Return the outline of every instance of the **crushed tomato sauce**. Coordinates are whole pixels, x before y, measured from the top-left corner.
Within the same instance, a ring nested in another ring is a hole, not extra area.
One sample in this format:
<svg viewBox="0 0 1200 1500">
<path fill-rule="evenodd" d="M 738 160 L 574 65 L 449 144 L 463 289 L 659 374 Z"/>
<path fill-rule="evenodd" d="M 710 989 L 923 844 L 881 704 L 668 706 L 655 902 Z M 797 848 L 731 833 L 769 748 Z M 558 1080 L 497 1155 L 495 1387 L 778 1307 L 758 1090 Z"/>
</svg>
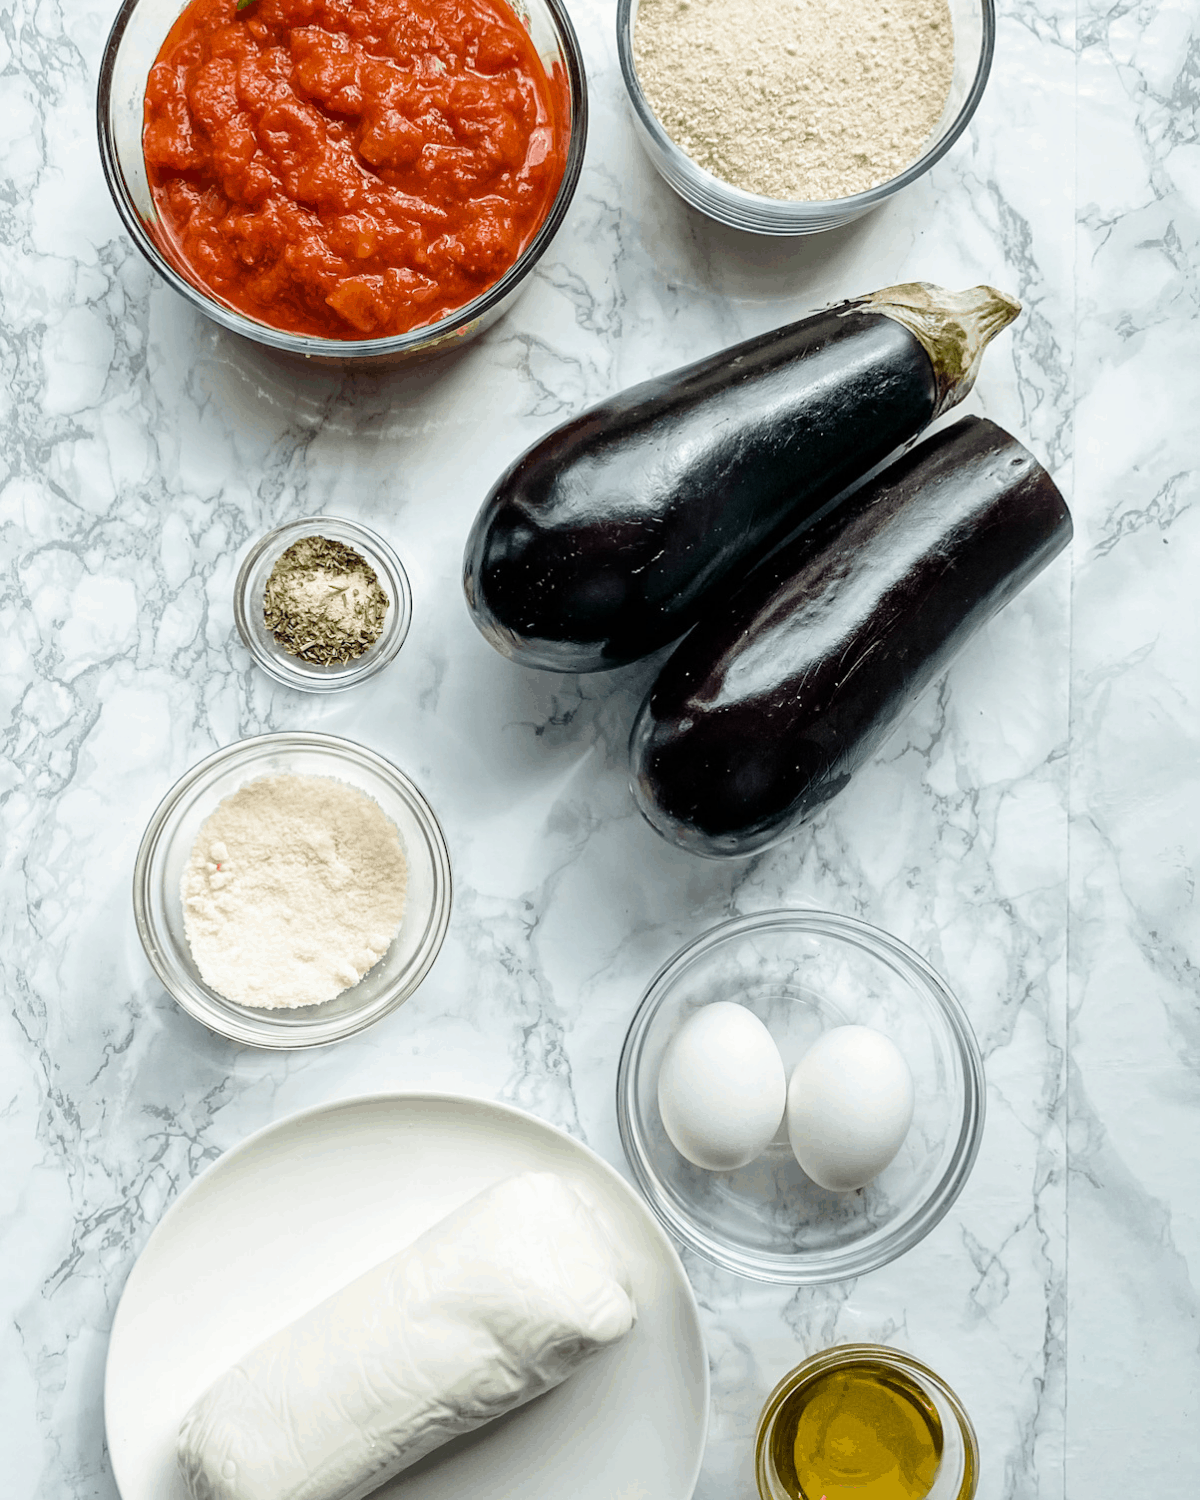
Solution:
<svg viewBox="0 0 1200 1500">
<path fill-rule="evenodd" d="M 548 76 L 524 27 L 503 0 L 256 0 L 238 13 L 235 0 L 193 0 L 173 26 L 148 77 L 142 147 L 159 220 L 155 238 L 181 272 L 250 317 L 286 331 L 342 339 L 383 337 L 428 324 L 479 295 L 514 263 L 550 210 L 563 175 L 569 134 L 569 100 L 561 69 Z"/>
</svg>

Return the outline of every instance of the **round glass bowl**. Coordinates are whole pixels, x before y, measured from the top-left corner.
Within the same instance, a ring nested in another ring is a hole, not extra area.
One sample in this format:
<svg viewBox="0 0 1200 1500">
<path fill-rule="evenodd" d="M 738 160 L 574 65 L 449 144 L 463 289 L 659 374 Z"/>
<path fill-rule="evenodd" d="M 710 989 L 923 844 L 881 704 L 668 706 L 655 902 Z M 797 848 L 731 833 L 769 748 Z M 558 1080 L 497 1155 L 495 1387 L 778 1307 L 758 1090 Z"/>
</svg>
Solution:
<svg viewBox="0 0 1200 1500">
<path fill-rule="evenodd" d="M 439 952 L 450 919 L 451 875 L 445 839 L 431 808 L 410 780 L 381 756 L 348 741 L 318 732 L 268 734 L 240 741 L 208 756 L 177 781 L 152 816 L 140 845 L 134 869 L 133 898 L 137 931 L 156 975 L 183 1009 L 219 1034 L 239 1043 L 273 1049 L 292 1049 L 326 1044 L 360 1032 L 401 1005 L 421 983 Z M 358 983 L 324 1004 L 290 1009 L 265 1010 L 232 1003 L 205 984 L 194 961 L 184 928 L 180 883 L 199 829 L 221 800 L 251 780 L 280 773 L 333 777 L 372 796 L 397 828 L 408 864 L 407 898 L 400 929 L 384 956 Z"/>
<path fill-rule="evenodd" d="M 882 1266 L 914 1246 L 939 1222 L 959 1194 L 977 1157 L 984 1120 L 984 1074 L 978 1045 L 962 1007 L 935 972 L 902 942 L 859 920 L 813 910 L 781 910 L 735 919 L 706 933 L 676 954 L 651 982 L 629 1028 L 619 1065 L 616 1103 L 620 1135 L 635 1179 L 665 1227 L 683 1244 L 725 1269 L 758 1280 L 799 1286 L 854 1277 Z M 778 1045 L 788 1074 L 824 1029 L 849 1024 L 872 1026 L 895 1042 L 912 1072 L 915 1096 L 914 1118 L 898 1155 L 878 1177 L 857 1192 L 835 1193 L 816 1186 L 794 1160 L 784 1124 L 761 1157 L 733 1172 L 711 1173 L 692 1165 L 674 1148 L 661 1123 L 656 1084 L 665 1048 L 694 1011 L 719 999 L 740 1002 L 762 1020 Z"/>
<path fill-rule="evenodd" d="M 563 0 L 520 0 L 513 8 L 527 28 L 549 77 L 561 79 L 570 114 L 570 134 L 563 178 L 549 212 L 528 246 L 503 276 L 473 300 L 429 325 L 387 338 L 344 340 L 290 333 L 245 315 L 223 302 L 215 293 L 189 279 L 161 251 L 153 230 L 157 215 L 149 188 L 142 147 L 144 95 L 148 74 L 172 25 L 184 9 L 187 0 L 124 0 L 113 24 L 100 64 L 97 109 L 100 155 L 107 182 L 119 215 L 136 246 L 166 283 L 215 323 L 260 344 L 334 366 L 389 367 L 413 358 L 446 351 L 481 333 L 509 308 L 560 228 L 578 183 L 587 135 L 587 88 L 581 50 Z"/>
<path fill-rule="evenodd" d="M 395 657 L 406 639 L 411 619 L 411 594 L 407 575 L 397 555 L 377 534 L 356 522 L 334 517 L 320 516 L 288 523 L 267 534 L 252 547 L 241 564 L 234 588 L 234 615 L 239 635 L 258 665 L 274 679 L 290 687 L 313 692 L 333 692 L 354 686 L 377 673 Z M 267 581 L 280 555 L 301 538 L 319 536 L 344 544 L 359 553 L 373 569 L 389 603 L 380 637 L 359 657 L 344 664 L 324 665 L 311 663 L 284 650 L 264 622 L 264 595 Z"/>
<path fill-rule="evenodd" d="M 794 1500 L 795 1492 L 780 1475 L 773 1451 L 777 1423 L 788 1421 L 789 1409 L 818 1378 L 837 1372 L 861 1371 L 883 1380 L 895 1379 L 901 1391 L 915 1386 L 918 1398 L 935 1412 L 941 1428 L 943 1448 L 939 1469 L 925 1500 L 972 1500 L 977 1491 L 979 1466 L 978 1444 L 971 1421 L 957 1396 L 943 1380 L 920 1361 L 885 1345 L 851 1344 L 832 1348 L 809 1358 L 782 1379 L 768 1398 L 759 1419 L 755 1442 L 756 1481 L 761 1500 Z"/>
<path fill-rule="evenodd" d="M 640 85 L 634 64 L 632 38 L 639 0 L 617 0 L 617 47 L 635 129 L 648 156 L 667 183 L 686 201 L 715 220 L 737 229 L 773 235 L 803 235 L 841 226 L 865 214 L 923 175 L 947 152 L 969 124 L 985 89 L 994 50 L 995 17 L 993 0 L 948 0 L 954 31 L 954 59 L 951 86 L 942 115 L 919 158 L 893 178 L 863 192 L 832 201 L 784 201 L 750 193 L 726 183 L 693 162 L 669 136 L 654 113 Z"/>
</svg>

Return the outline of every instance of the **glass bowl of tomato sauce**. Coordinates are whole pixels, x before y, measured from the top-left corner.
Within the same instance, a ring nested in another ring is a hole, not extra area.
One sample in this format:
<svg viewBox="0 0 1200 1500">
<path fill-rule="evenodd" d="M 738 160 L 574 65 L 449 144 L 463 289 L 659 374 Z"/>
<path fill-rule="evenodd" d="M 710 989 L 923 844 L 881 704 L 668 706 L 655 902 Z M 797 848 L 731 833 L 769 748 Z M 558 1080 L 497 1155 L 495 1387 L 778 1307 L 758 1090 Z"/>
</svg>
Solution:
<svg viewBox="0 0 1200 1500">
<path fill-rule="evenodd" d="M 124 0 L 104 50 L 97 93 L 100 155 L 115 205 L 135 245 L 169 286 L 216 323 L 259 344 L 326 363 L 389 364 L 452 348 L 484 330 L 508 309 L 562 224 L 578 181 L 587 135 L 587 89 L 579 43 L 561 0 Z"/>
</svg>

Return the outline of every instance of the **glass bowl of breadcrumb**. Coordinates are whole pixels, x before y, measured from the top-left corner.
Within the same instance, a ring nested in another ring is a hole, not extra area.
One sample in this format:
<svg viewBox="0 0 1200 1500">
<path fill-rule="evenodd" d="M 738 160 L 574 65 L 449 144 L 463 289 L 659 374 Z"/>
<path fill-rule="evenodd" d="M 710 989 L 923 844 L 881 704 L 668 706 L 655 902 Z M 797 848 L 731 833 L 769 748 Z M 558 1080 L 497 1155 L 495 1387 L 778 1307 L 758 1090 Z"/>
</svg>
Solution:
<svg viewBox="0 0 1200 1500">
<path fill-rule="evenodd" d="M 689 204 L 729 227 L 768 235 L 795 236 L 835 228 L 866 214 L 924 175 L 944 156 L 970 123 L 986 86 L 995 47 L 994 0 L 777 0 L 617 0 L 617 44 L 635 132 L 660 175 Z"/>
<path fill-rule="evenodd" d="M 170 789 L 149 821 L 136 858 L 132 893 L 136 927 L 150 965 L 176 1004 L 213 1031 L 236 1043 L 271 1049 L 296 1049 L 324 1045 L 361 1032 L 400 1006 L 425 978 L 440 951 L 451 913 L 451 873 L 446 843 L 436 816 L 416 784 L 382 756 L 353 742 L 318 732 L 283 732 L 241 740 L 206 756 Z"/>
</svg>

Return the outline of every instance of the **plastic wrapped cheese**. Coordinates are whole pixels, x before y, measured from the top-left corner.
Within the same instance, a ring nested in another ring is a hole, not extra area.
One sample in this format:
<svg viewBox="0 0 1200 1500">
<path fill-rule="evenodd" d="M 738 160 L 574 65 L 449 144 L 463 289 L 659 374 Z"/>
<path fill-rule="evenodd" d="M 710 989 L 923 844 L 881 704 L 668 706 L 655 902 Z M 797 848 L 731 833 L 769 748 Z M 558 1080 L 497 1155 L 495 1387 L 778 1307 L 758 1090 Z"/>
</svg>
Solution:
<svg viewBox="0 0 1200 1500">
<path fill-rule="evenodd" d="M 443 1443 L 481 1425 L 556 1386 L 597 1352 L 627 1334 L 636 1316 L 627 1273 L 592 1214 L 569 1185 L 552 1173 L 528 1173 L 505 1179 L 466 1203 L 402 1251 L 364 1274 L 247 1354 L 200 1397 L 181 1423 L 178 1462 L 193 1500 L 358 1500 Z"/>
</svg>

